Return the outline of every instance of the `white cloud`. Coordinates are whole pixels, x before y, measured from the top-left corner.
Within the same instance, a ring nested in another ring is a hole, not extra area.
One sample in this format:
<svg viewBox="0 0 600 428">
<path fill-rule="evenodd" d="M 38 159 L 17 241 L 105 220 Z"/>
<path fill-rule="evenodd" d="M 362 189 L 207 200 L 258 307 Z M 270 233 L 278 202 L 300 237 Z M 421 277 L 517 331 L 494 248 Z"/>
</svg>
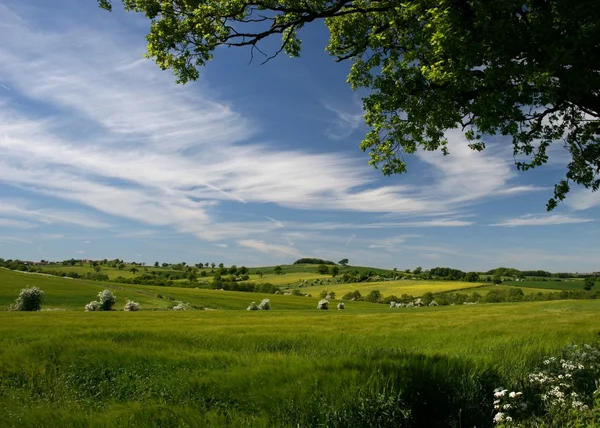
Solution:
<svg viewBox="0 0 600 428">
<path fill-rule="evenodd" d="M 539 215 L 529 214 L 516 218 L 508 219 L 492 225 L 491 226 L 513 227 L 526 226 L 544 226 L 565 224 L 584 223 L 595 221 L 591 219 L 558 214 L 548 215 Z"/>
<path fill-rule="evenodd" d="M 378 175 L 363 160 L 338 153 L 313 154 L 300 150 L 279 150 L 276 142 L 250 144 L 258 129 L 225 101 L 215 99 L 214 93 L 201 82 L 183 87 L 175 85 L 171 74 L 161 72 L 152 62 L 138 59 L 144 50 L 144 40 L 106 19 L 94 30 L 67 12 L 62 18 L 60 32 L 54 32 L 29 20 L 29 15 L 0 4 L 0 74 L 7 85 L 26 100 L 44 104 L 54 115 L 37 117 L 19 104 L 0 102 L 0 182 L 23 189 L 85 206 L 101 213 L 210 240 L 237 239 L 256 246 L 273 246 L 251 238 L 277 233 L 284 228 L 324 230 L 417 227 L 465 227 L 474 223 L 457 218 L 356 224 L 335 223 L 295 224 L 268 217 L 262 221 L 225 221 L 216 208 L 223 200 L 237 204 L 245 211 L 251 210 L 251 204 L 272 203 L 284 208 L 371 213 L 396 213 L 400 215 L 428 215 L 452 211 L 500 194 L 539 190 L 533 186 L 512 186 L 514 175 L 505 159 L 491 152 L 477 153 L 470 150 L 460 133 L 449 133 L 451 154 L 448 158 L 432 153 L 418 155 L 436 174 L 426 185 L 377 185 Z M 29 204 L 17 204 L 7 211 L 4 203 L 0 204 L 0 214 L 50 224 L 59 223 L 106 229 L 110 224 L 84 212 L 40 208 Z M 337 117 L 336 137 L 360 127 L 362 113 L 349 113 L 326 105 Z M 140 231 L 146 237 L 156 236 L 152 231 Z M 135 231 L 120 236 L 137 237 Z"/>
<path fill-rule="evenodd" d="M 353 134 L 364 122 L 362 111 L 353 113 L 340 109 L 326 103 L 324 107 L 335 115 L 335 119 L 331 122 L 325 131 L 325 135 L 332 140 L 342 140 Z"/>
<path fill-rule="evenodd" d="M 219 244 L 214 244 L 218 247 L 223 248 L 228 248 L 228 245 L 226 244 L 221 243 Z"/>
<path fill-rule="evenodd" d="M 421 237 L 419 235 L 401 235 L 377 240 L 375 243 L 369 245 L 368 248 L 375 249 L 384 249 L 388 251 L 396 251 L 400 245 L 406 243 L 409 239 Z"/>
<path fill-rule="evenodd" d="M 568 194 L 566 201 L 566 204 L 570 207 L 575 210 L 586 210 L 600 205 L 600 191 L 592 192 L 587 189 L 578 189 Z"/>
<path fill-rule="evenodd" d="M 31 228 L 36 227 L 36 225 L 32 223 L 20 220 L 11 219 L 7 218 L 0 218 L 0 228 L 23 229 L 27 229 Z"/>
<path fill-rule="evenodd" d="M 48 224 L 67 224 L 91 228 L 103 228 L 110 227 L 108 223 L 101 221 L 90 215 L 82 212 L 51 209 L 29 209 L 25 203 L 5 199 L 0 201 L 0 214 L 24 218 L 41 223 Z"/>
<path fill-rule="evenodd" d="M 240 246 L 250 248 L 259 251 L 263 253 L 274 253 L 280 255 L 298 256 L 299 255 L 298 251 L 294 248 L 286 246 L 266 243 L 262 241 L 254 240 L 242 240 L 237 242 Z"/>
</svg>

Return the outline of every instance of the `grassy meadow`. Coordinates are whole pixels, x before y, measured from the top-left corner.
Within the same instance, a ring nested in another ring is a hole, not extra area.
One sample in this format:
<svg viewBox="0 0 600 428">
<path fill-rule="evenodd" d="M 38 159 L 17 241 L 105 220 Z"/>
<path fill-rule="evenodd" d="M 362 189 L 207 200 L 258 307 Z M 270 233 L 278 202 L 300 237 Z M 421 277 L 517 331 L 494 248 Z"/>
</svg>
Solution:
<svg viewBox="0 0 600 428">
<path fill-rule="evenodd" d="M 481 287 L 482 283 L 473 283 L 454 281 L 420 281 L 400 280 L 398 281 L 366 282 L 360 283 L 350 283 L 312 286 L 299 288 L 304 293 L 317 295 L 324 290 L 336 292 L 336 298 L 341 298 L 344 294 L 358 290 L 364 296 L 374 290 L 379 290 L 384 297 L 392 295 L 400 296 L 403 294 L 412 295 L 416 297 L 421 296 L 427 292 L 436 293 L 465 290 L 475 287 Z"/>
<path fill-rule="evenodd" d="M 402 311 L 357 314 L 350 311 L 269 311 L 113 312 L 87 313 L 71 311 L 26 313 L 0 312 L 0 406 L 5 410 L 2 421 L 9 427 L 65 426 L 74 427 L 202 427 L 207 426 L 256 427 L 394 427 L 491 426 L 491 393 L 496 386 L 518 387 L 525 373 L 543 357 L 570 342 L 594 341 L 600 329 L 597 314 L 600 309 L 599 301 L 544 302 L 415 309 Z"/>
<path fill-rule="evenodd" d="M 600 333 L 600 300 L 577 300 L 486 304 L 394 309 L 387 305 L 364 302 L 345 302 L 346 310 L 336 310 L 334 299 L 328 312 L 315 310 L 321 290 L 335 291 L 338 297 L 357 288 L 364 295 L 377 288 L 384 296 L 455 291 L 485 294 L 492 289 L 511 289 L 510 285 L 488 286 L 464 282 L 432 281 L 393 281 L 314 286 L 299 288 L 313 297 L 89 281 L 18 272 L 0 269 L 0 407 L 4 410 L 0 423 L 2 427 L 376 427 L 492 427 L 492 391 L 499 386 L 522 391 L 527 374 L 547 355 L 552 355 L 568 343 L 594 342 Z M 22 288 L 38 285 L 45 293 L 44 310 L 37 312 L 6 312 Z M 84 306 L 107 287 L 117 295 L 115 312 L 84 312 Z M 277 276 L 266 274 L 264 279 L 282 279 L 281 286 L 322 275 L 300 271 Z M 246 311 L 249 302 L 270 298 L 272 311 Z M 178 300 L 211 310 L 168 311 Z M 121 309 L 128 298 L 141 303 L 141 312 L 125 312 Z M 522 287 L 525 293 L 548 292 L 544 289 Z"/>
</svg>

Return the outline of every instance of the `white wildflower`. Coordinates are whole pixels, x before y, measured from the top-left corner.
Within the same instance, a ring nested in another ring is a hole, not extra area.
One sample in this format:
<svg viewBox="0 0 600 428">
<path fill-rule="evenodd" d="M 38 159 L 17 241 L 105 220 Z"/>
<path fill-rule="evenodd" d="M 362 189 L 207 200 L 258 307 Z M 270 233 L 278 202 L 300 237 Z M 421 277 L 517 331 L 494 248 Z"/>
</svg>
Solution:
<svg viewBox="0 0 600 428">
<path fill-rule="evenodd" d="M 505 416 L 504 413 L 500 412 L 496 414 L 493 419 L 494 423 L 500 423 L 504 421 L 505 420 Z"/>
</svg>

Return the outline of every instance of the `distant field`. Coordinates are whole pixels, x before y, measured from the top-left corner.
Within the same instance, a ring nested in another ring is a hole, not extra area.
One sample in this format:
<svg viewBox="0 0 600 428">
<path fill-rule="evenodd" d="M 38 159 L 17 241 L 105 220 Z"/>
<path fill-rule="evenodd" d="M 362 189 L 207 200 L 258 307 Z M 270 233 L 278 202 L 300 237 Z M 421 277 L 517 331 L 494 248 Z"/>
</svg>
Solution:
<svg viewBox="0 0 600 428">
<path fill-rule="evenodd" d="M 505 290 L 516 288 L 521 288 L 521 289 L 525 295 L 530 294 L 541 293 L 558 292 L 558 290 L 554 290 L 548 289 L 520 287 L 516 285 L 515 286 L 507 285 L 502 284 L 497 286 L 493 285 L 489 285 L 478 288 L 474 288 L 465 290 L 458 291 L 461 293 L 469 294 L 470 295 L 476 292 L 484 296 L 490 291 Z"/>
<path fill-rule="evenodd" d="M 169 298 L 212 309 L 229 310 L 245 310 L 252 301 L 259 303 L 262 299 L 267 298 L 271 300 L 273 310 L 315 310 L 319 299 L 316 295 L 311 298 L 305 297 L 228 291 L 173 287 L 166 287 L 108 283 L 93 281 L 87 281 L 24 273 L 0 269 L 0 311 L 6 310 L 19 294 L 20 289 L 30 286 L 38 286 L 43 290 L 46 301 L 42 308 L 49 309 L 62 309 L 83 311 L 85 305 L 96 298 L 99 291 L 108 288 L 114 291 L 117 298 L 116 308 L 121 309 L 125 302 L 130 299 L 139 302 L 143 309 L 163 309 L 173 305 Z M 346 310 L 353 311 L 358 310 L 370 312 L 385 310 L 385 306 L 364 302 L 352 302 L 352 304 L 346 303 Z"/>
<path fill-rule="evenodd" d="M 329 285 L 322 285 L 299 288 L 302 292 L 314 295 L 318 295 L 322 290 L 333 291 L 336 293 L 336 297 L 340 298 L 345 294 L 357 290 L 364 296 L 373 290 L 379 290 L 384 297 L 391 295 L 395 295 L 399 297 L 403 294 L 413 295 L 414 297 L 421 296 L 428 292 L 435 293 L 466 289 L 481 286 L 481 283 L 475 283 L 448 281 L 385 281 L 383 282 L 371 282 Z"/>
<path fill-rule="evenodd" d="M 582 290 L 584 285 L 584 280 L 579 280 L 573 279 L 571 280 L 566 280 L 558 282 L 554 281 L 507 281 L 503 283 L 505 285 L 516 286 L 524 288 L 553 289 L 551 290 Z"/>
<path fill-rule="evenodd" d="M 266 428 L 329 427 L 333 428 L 402 427 L 492 427 L 492 392 L 495 387 L 518 388 L 528 372 L 538 365 L 544 355 L 554 354 L 567 343 L 594 342 L 600 329 L 600 301 L 560 301 L 549 302 L 421 308 L 367 312 L 384 305 L 364 304 L 365 313 L 346 311 L 275 311 L 267 312 L 221 311 L 112 313 L 52 312 L 22 313 L 0 312 L 0 406 L 3 410 L 1 426 L 14 427 L 229 427 Z M 221 292 L 224 297 L 231 298 L 241 293 Z"/>
<path fill-rule="evenodd" d="M 144 271 L 144 267 L 128 265 L 122 270 L 106 266 L 101 266 L 101 271 L 99 272 L 106 275 L 111 279 L 115 279 L 120 276 L 125 278 L 129 278 L 141 275 Z M 94 268 L 85 263 L 84 266 L 65 266 L 61 265 L 56 265 L 38 266 L 45 270 L 51 270 L 68 273 L 69 272 L 74 272 L 82 275 L 95 272 Z M 159 268 L 147 267 L 149 271 L 171 271 L 173 270 Z M 136 274 L 132 273 L 130 269 L 135 267 L 138 270 Z"/>
<path fill-rule="evenodd" d="M 269 274 L 262 277 L 253 274 L 248 282 L 257 283 L 270 283 L 277 286 L 297 284 L 302 280 L 327 279 L 334 279 L 329 275 L 322 275 L 317 273 L 305 272 L 295 272 L 291 273 L 287 273 L 282 275 Z"/>
</svg>

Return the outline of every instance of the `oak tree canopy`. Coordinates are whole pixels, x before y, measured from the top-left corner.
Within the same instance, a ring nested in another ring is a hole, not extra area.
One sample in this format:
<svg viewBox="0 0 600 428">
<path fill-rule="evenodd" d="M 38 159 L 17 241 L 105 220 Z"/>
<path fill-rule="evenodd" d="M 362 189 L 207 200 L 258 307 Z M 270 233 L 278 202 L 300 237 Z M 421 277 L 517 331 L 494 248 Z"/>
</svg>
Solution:
<svg viewBox="0 0 600 428">
<path fill-rule="evenodd" d="M 421 150 L 448 152 L 445 131 L 458 128 L 463 131 L 472 149 L 483 150 L 490 135 L 511 136 L 517 168 L 527 170 L 547 163 L 551 144 L 562 144 L 571 155 L 566 175 L 556 186 L 547 206 L 549 211 L 567 196 L 570 183 L 576 183 L 596 191 L 600 186 L 600 8 L 597 0 L 183 0 L 121 0 L 128 11 L 142 12 L 151 22 L 146 54 L 162 68 L 173 70 L 180 84 L 199 78 L 198 69 L 212 59 L 219 46 L 247 47 L 252 57 L 264 62 L 283 52 L 293 57 L 301 56 L 300 29 L 316 21 L 323 21 L 331 34 L 325 50 L 337 61 L 352 61 L 352 66 L 347 80 L 353 89 L 365 88 L 368 94 L 363 99 L 366 123 L 370 128 L 360 147 L 370 153 L 370 163 L 387 175 L 406 172 L 403 156 Z M 262 52 L 261 42 L 272 37 L 280 37 L 279 48 L 272 52 Z M 98 0 L 101 7 L 111 10 L 111 0 Z"/>
</svg>

